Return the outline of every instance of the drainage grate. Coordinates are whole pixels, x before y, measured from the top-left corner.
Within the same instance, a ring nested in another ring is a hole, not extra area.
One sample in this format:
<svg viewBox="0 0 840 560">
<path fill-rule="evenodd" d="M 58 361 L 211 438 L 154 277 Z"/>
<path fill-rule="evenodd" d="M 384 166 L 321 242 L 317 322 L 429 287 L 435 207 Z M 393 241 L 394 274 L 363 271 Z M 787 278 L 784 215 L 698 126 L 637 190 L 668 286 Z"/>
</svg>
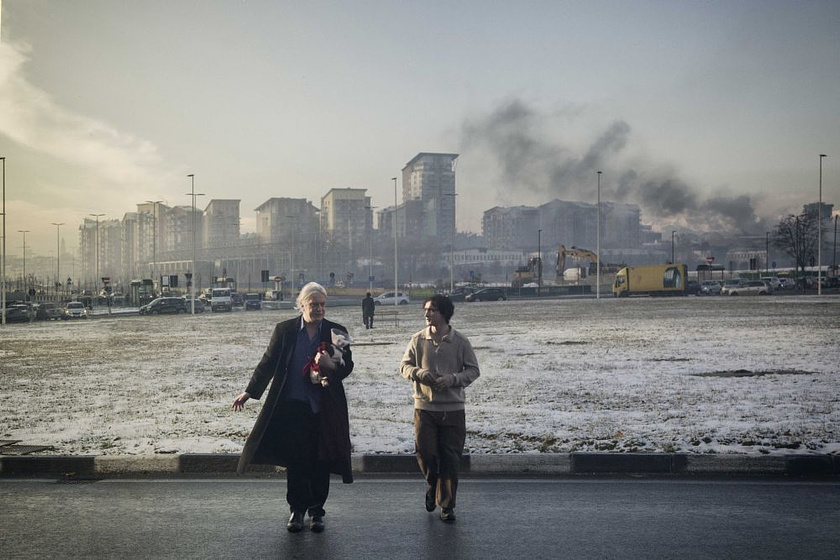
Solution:
<svg viewBox="0 0 840 560">
<path fill-rule="evenodd" d="M 25 455 L 36 452 L 52 449 L 52 446 L 32 445 L 20 445 L 12 443 L 0 446 L 0 455 Z"/>
</svg>

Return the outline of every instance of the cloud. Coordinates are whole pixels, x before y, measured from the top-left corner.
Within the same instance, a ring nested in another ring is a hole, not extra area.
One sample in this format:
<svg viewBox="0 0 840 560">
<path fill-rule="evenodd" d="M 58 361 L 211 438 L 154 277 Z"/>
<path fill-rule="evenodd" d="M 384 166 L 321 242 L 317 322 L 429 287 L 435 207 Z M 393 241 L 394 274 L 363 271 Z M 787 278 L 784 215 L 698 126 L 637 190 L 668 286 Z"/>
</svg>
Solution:
<svg viewBox="0 0 840 560">
<path fill-rule="evenodd" d="M 146 187 L 162 162 L 156 146 L 150 142 L 125 134 L 104 122 L 69 111 L 58 104 L 51 95 L 30 83 L 25 76 L 24 68 L 29 58 L 29 48 L 24 45 L 0 43 L 0 120 L 3 124 L 1 133 L 20 146 L 82 169 L 89 174 L 93 174 L 109 185 L 129 191 L 139 186 Z"/>
</svg>

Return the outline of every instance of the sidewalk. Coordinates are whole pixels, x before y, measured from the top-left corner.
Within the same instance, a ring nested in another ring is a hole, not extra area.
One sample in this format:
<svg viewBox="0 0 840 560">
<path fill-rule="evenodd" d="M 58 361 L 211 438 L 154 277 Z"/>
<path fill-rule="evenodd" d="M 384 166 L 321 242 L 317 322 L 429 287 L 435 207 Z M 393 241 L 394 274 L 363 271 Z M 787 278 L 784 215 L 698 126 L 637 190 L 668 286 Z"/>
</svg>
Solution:
<svg viewBox="0 0 840 560">
<path fill-rule="evenodd" d="M 567 454 L 503 454 L 465 455 L 462 459 L 462 476 L 513 476 L 558 477 L 576 475 L 629 474 L 647 474 L 697 476 L 758 475 L 782 475 L 812 477 L 840 477 L 840 455 L 748 455 L 601 453 L 571 453 Z M 76 477 L 117 477 L 185 475 L 235 475 L 239 454 L 168 454 L 164 455 L 110 456 L 0 456 L 0 477 L 53 476 Z M 361 475 L 397 475 L 418 473 L 414 455 L 353 455 L 352 460 L 354 473 Z M 278 471 L 273 467 L 257 467 L 249 469 L 249 474 L 269 474 Z"/>
</svg>

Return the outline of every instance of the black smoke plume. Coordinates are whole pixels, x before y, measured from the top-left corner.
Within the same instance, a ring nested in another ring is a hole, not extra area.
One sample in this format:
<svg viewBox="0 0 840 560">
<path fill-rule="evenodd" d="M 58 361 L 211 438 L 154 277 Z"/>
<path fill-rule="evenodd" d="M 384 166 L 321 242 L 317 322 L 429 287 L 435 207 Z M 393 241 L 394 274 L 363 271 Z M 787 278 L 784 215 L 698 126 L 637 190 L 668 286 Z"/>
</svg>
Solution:
<svg viewBox="0 0 840 560">
<path fill-rule="evenodd" d="M 756 215 L 751 199 L 746 195 L 705 197 L 695 188 L 679 178 L 677 173 L 653 162 L 640 162 L 636 158 L 632 168 L 620 158 L 632 141 L 630 125 L 622 120 L 611 122 L 581 154 L 556 139 L 563 137 L 563 130 L 553 130 L 551 135 L 545 133 L 546 126 L 554 120 L 518 99 L 503 102 L 495 111 L 464 121 L 461 132 L 461 153 L 468 156 L 470 152 L 481 152 L 495 162 L 499 175 L 496 184 L 502 195 L 525 188 L 544 202 L 557 198 L 566 200 L 591 201 L 597 170 L 616 178 L 602 184 L 602 200 L 638 204 L 646 223 L 680 223 L 698 231 L 726 231 L 734 233 L 758 233 L 766 231 L 766 223 Z"/>
</svg>

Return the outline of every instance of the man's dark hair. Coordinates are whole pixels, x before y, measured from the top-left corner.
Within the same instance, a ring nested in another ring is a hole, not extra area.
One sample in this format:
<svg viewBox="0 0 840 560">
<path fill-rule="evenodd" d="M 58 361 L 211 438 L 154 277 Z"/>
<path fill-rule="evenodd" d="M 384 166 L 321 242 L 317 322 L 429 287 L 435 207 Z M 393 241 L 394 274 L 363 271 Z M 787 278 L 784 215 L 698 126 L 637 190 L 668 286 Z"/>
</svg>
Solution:
<svg viewBox="0 0 840 560">
<path fill-rule="evenodd" d="M 424 308 L 426 303 L 431 302 L 443 316 L 447 323 L 448 324 L 454 313 L 454 305 L 448 296 L 437 294 L 426 299 L 423 303 Z"/>
<path fill-rule="evenodd" d="M 366 295 L 366 297 L 371 297 L 371 293 L 369 292 L 367 292 Z"/>
</svg>

